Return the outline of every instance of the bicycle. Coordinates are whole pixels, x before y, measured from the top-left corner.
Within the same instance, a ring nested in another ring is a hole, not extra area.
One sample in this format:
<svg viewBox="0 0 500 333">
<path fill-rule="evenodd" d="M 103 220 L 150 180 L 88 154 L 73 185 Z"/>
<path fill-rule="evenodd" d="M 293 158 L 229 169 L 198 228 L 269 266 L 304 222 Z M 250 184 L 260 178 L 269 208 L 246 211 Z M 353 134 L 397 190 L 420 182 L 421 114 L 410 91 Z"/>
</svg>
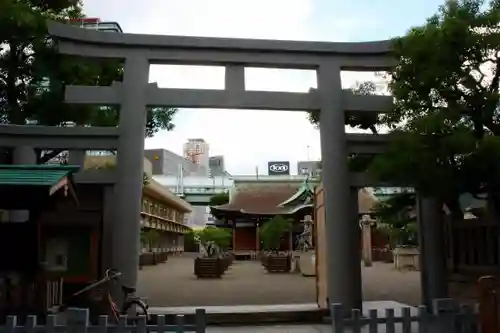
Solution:
<svg viewBox="0 0 500 333">
<path fill-rule="evenodd" d="M 115 321 L 118 322 L 121 315 L 127 315 L 130 310 L 134 307 L 136 308 L 136 316 L 145 316 L 148 321 L 149 317 L 148 309 L 149 307 L 145 301 L 139 297 L 134 296 L 136 288 L 122 285 L 121 289 L 123 293 L 123 301 L 122 306 L 120 309 L 112 297 L 108 287 L 105 291 L 106 295 L 104 300 L 108 303 L 110 311 Z M 93 283 L 71 295 L 70 298 L 73 298 L 98 287 L 118 280 L 122 273 L 112 269 L 107 269 L 103 278 L 97 282 Z M 53 314 L 62 313 L 68 308 L 68 304 L 60 304 L 49 309 L 49 313 Z"/>
</svg>

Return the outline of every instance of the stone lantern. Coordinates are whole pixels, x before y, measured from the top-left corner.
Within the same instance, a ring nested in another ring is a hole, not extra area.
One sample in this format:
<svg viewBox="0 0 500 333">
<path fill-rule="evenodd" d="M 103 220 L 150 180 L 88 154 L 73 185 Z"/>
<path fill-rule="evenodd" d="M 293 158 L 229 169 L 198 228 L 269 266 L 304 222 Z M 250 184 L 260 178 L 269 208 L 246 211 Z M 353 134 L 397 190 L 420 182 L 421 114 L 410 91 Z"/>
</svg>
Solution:
<svg viewBox="0 0 500 333">
<path fill-rule="evenodd" d="M 364 214 L 360 221 L 360 225 L 362 237 L 362 251 L 363 255 L 362 256 L 365 267 L 372 267 L 372 235 L 371 228 L 375 221 L 368 214 Z"/>
</svg>

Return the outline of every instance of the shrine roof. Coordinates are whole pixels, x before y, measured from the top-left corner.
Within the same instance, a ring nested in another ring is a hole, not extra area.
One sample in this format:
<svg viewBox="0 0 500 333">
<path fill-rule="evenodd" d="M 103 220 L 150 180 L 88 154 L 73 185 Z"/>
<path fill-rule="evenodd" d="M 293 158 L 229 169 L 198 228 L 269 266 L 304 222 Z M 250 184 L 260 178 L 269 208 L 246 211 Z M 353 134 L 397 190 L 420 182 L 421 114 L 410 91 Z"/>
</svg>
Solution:
<svg viewBox="0 0 500 333">
<path fill-rule="evenodd" d="M 286 206 L 294 206 L 306 204 L 311 204 L 314 196 L 314 191 L 313 189 L 308 182 L 308 179 L 306 179 L 292 196 L 288 198 L 284 201 L 277 205 L 281 207 Z"/>
<path fill-rule="evenodd" d="M 230 212 L 235 212 L 259 215 L 273 215 L 293 213 L 295 207 L 284 207 L 279 205 L 295 195 L 300 186 L 297 184 L 289 184 L 285 185 L 277 184 L 267 185 L 251 186 L 238 188 L 232 197 L 230 203 L 223 205 L 211 207 L 214 210 Z"/>
<path fill-rule="evenodd" d="M 79 166 L 63 165 L 0 165 L 0 198 L 2 196 L 1 209 L 22 209 L 44 204 L 45 200 L 60 192 L 59 190 L 64 189 L 62 195 L 67 197 L 68 193 L 77 202 L 76 196 L 74 192 L 72 174 L 79 170 Z"/>
<path fill-rule="evenodd" d="M 212 214 L 216 216 L 226 213 L 237 213 L 253 215 L 268 215 L 293 214 L 304 208 L 313 207 L 313 191 L 307 183 L 302 184 L 289 184 L 285 185 L 277 184 L 257 185 L 237 188 L 229 203 L 223 205 L 210 207 Z M 373 192 L 366 188 L 363 188 L 358 191 L 358 200 L 359 214 L 370 214 L 378 201 Z"/>
<path fill-rule="evenodd" d="M 61 165 L 0 165 L 0 186 L 10 185 L 9 186 L 15 185 L 22 186 L 54 186 L 63 178 L 79 170 L 79 166 Z"/>
</svg>

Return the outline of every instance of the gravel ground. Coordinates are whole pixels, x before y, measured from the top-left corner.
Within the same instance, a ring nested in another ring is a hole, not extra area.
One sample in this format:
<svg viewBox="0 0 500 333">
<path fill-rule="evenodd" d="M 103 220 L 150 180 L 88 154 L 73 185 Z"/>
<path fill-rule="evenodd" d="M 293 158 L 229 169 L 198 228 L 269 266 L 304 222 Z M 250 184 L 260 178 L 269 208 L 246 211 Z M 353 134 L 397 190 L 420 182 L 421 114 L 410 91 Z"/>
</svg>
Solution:
<svg viewBox="0 0 500 333">
<path fill-rule="evenodd" d="M 189 256 L 184 257 L 172 257 L 165 263 L 155 266 L 144 267 L 139 273 L 138 295 L 146 297 L 151 306 L 210 306 L 286 304 L 316 303 L 316 281 L 314 277 L 304 277 L 299 274 L 267 274 L 258 261 L 236 261 L 221 279 L 197 279 L 193 273 L 193 258 Z M 420 303 L 420 279 L 419 272 L 394 270 L 391 264 L 379 263 L 374 263 L 373 267 L 363 268 L 363 295 L 365 301 L 382 300 L 391 300 L 407 304 L 416 305 Z"/>
</svg>

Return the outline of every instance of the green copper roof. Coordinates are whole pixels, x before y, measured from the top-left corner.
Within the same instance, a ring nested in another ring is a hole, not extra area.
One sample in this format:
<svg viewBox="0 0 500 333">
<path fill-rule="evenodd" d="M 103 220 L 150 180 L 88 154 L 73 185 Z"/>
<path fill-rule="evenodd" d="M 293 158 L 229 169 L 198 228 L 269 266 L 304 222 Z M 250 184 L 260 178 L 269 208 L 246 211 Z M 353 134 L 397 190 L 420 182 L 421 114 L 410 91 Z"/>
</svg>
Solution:
<svg viewBox="0 0 500 333">
<path fill-rule="evenodd" d="M 4 185 L 35 186 L 52 186 L 58 183 L 63 178 L 79 170 L 79 166 L 59 165 L 0 165 L 0 186 Z"/>
<path fill-rule="evenodd" d="M 312 197 L 313 191 L 310 186 L 307 178 L 301 185 L 300 187 L 294 195 L 285 201 L 279 204 L 280 207 L 288 205 L 294 205 L 309 204 L 310 198 Z"/>
</svg>

